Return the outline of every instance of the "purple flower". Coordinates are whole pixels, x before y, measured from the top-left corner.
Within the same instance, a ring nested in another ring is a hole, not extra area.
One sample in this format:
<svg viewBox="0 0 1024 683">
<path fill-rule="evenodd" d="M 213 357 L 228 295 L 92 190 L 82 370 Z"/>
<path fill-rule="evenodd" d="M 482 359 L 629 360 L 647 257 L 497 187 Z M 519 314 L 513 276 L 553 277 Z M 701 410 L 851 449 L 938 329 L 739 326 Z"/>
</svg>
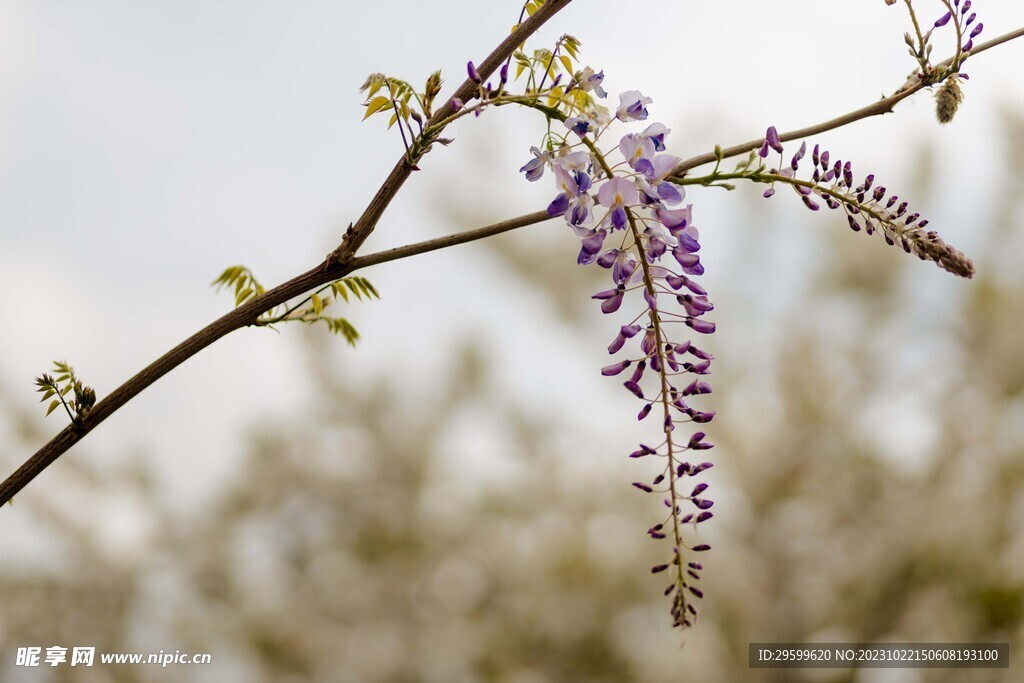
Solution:
<svg viewBox="0 0 1024 683">
<path fill-rule="evenodd" d="M 620 93 L 620 105 L 616 112 L 616 118 L 624 122 L 646 120 L 648 116 L 646 105 L 653 102 L 652 98 L 645 97 L 638 91 L 633 90 Z"/>
<path fill-rule="evenodd" d="M 633 274 L 636 268 L 636 257 L 631 251 L 623 249 L 612 249 L 601 255 L 597 260 L 599 264 L 603 267 L 612 269 L 613 282 L 624 285 L 630 278 Z"/>
<path fill-rule="evenodd" d="M 651 261 L 656 260 L 670 248 L 676 247 L 678 243 L 677 237 L 670 232 L 664 225 L 657 223 L 650 223 L 641 235 L 648 258 Z"/>
<path fill-rule="evenodd" d="M 542 177 L 546 164 L 551 161 L 551 154 L 548 152 L 542 152 L 536 147 L 531 147 L 531 151 L 534 155 L 534 158 L 521 167 L 520 172 L 525 172 L 527 180 L 531 181 L 535 181 Z"/>
<path fill-rule="evenodd" d="M 626 207 L 636 205 L 638 201 L 638 192 L 635 184 L 623 178 L 616 177 L 605 182 L 598 191 L 598 203 L 610 209 L 609 220 L 616 229 L 621 229 L 625 227 L 627 220 Z"/>
<path fill-rule="evenodd" d="M 605 98 L 607 95 L 606 91 L 601 87 L 604 77 L 603 70 L 599 72 L 595 73 L 591 67 L 587 66 L 581 71 L 580 76 L 579 87 L 583 90 L 587 92 L 593 91 L 599 98 Z"/>
<path fill-rule="evenodd" d="M 620 138 L 619 150 L 627 164 L 632 168 L 638 170 L 637 164 L 642 161 L 646 161 L 652 158 L 655 153 L 655 142 L 650 138 L 635 134 L 630 133 Z"/>
<path fill-rule="evenodd" d="M 653 203 L 663 201 L 669 204 L 679 204 L 685 196 L 674 184 L 665 180 L 680 162 L 680 158 L 672 155 L 662 154 L 656 156 L 652 159 L 643 158 L 636 163 L 635 168 L 645 176 L 637 182 L 643 192 Z"/>
<path fill-rule="evenodd" d="M 628 339 L 633 337 L 640 332 L 641 328 L 639 325 L 631 325 L 627 326 L 622 326 L 618 334 L 608 348 L 609 353 L 613 354 L 620 350 Z"/>
<path fill-rule="evenodd" d="M 597 231 L 592 230 L 587 234 L 583 236 L 581 243 L 581 250 L 577 260 L 578 264 L 588 264 L 595 261 L 602 248 L 607 232 L 603 229 Z"/>
<path fill-rule="evenodd" d="M 665 137 L 671 132 L 663 123 L 653 123 L 646 128 L 639 136 L 649 139 L 654 143 L 655 151 L 664 151 L 666 148 L 664 142 Z"/>
</svg>

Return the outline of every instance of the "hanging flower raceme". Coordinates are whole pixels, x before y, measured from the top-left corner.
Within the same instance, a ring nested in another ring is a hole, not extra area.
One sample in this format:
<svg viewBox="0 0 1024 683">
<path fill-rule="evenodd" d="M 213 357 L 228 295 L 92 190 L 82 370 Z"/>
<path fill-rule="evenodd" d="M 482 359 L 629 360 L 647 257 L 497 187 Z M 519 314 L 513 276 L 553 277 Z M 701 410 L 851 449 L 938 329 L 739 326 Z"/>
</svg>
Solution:
<svg viewBox="0 0 1024 683">
<path fill-rule="evenodd" d="M 779 154 L 779 168 L 757 169 L 750 178 L 766 182 L 788 184 L 809 210 L 818 211 L 822 201 L 830 209 L 844 209 L 849 227 L 856 232 L 864 231 L 868 236 L 880 231 L 887 244 L 900 246 L 905 252 L 916 255 L 922 260 L 933 261 L 942 268 L 961 277 L 972 278 L 974 271 L 973 263 L 965 254 L 947 243 L 934 231 L 926 229 L 929 221 L 916 212 L 910 211 L 908 203 L 875 182 L 875 174 L 867 174 L 858 185 L 851 162 L 831 158 L 830 152 L 815 145 L 810 155 L 811 171 L 809 179 L 802 180 L 796 176 L 807 153 L 807 146 L 805 142 L 787 163 L 783 157 L 784 149 L 774 126 L 767 129 L 765 141 L 757 155 L 766 160 L 772 151 Z M 775 191 L 773 186 L 764 192 L 764 198 L 772 197 Z"/>
<path fill-rule="evenodd" d="M 622 325 L 609 346 L 609 353 L 623 358 L 601 369 L 604 376 L 624 376 L 623 387 L 641 403 L 637 416 L 641 422 L 656 414 L 658 440 L 656 445 L 643 444 L 628 457 L 653 459 L 660 464 L 652 480 L 633 482 L 635 489 L 662 497 L 666 516 L 646 531 L 652 539 L 668 539 L 672 544 L 665 561 L 651 568 L 653 573 L 669 572 L 672 578 L 664 593 L 671 597 L 674 626 L 691 627 L 698 612 L 695 601 L 704 596 L 697 584 L 704 566 L 693 558 L 711 547 L 691 540 L 698 525 L 712 518 L 713 501 L 705 496 L 709 485 L 691 480 L 713 465 L 695 456 L 712 447 L 704 432 L 693 428 L 710 422 L 715 414 L 691 404 L 712 390 L 704 378 L 710 371 L 712 356 L 688 337 L 713 333 L 716 325 L 704 318 L 713 308 L 705 290 L 693 278 L 704 273 L 699 256 L 699 234 L 692 222 L 692 206 L 679 206 L 685 199 L 682 189 L 670 181 L 680 158 L 663 153 L 669 129 L 659 122 L 621 136 L 617 148 L 622 162 L 604 157 L 597 144 L 611 122 L 607 110 L 593 102 L 590 106 L 569 106 L 564 118 L 565 136 L 548 135 L 548 152 L 533 149 L 534 158 L 521 169 L 530 181 L 540 178 L 544 167 L 551 167 L 558 193 L 548 206 L 550 216 L 564 216 L 569 227 L 582 239 L 578 263 L 595 263 L 609 271 L 612 286 L 594 295 L 604 314 L 615 314 L 632 295 L 642 308 L 628 324 Z M 614 117 L 623 122 L 644 121 L 651 99 L 634 90 L 623 93 Z M 586 68 L 573 81 L 579 89 L 604 96 L 599 87 L 603 75 Z"/>
</svg>

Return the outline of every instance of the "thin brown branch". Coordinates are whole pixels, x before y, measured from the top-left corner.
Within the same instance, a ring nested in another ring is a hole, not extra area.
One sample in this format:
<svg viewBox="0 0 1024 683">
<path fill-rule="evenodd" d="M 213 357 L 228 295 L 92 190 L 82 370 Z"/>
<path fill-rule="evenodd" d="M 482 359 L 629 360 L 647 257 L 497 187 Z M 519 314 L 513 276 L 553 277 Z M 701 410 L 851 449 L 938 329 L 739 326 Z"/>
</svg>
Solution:
<svg viewBox="0 0 1024 683">
<path fill-rule="evenodd" d="M 329 258 L 332 263 L 340 263 L 352 258 L 374 229 L 381 216 L 395 195 L 414 170 L 404 157 L 394 167 L 361 216 L 346 232 L 341 243 Z M 485 82 L 519 46 L 549 19 L 569 4 L 573 0 L 548 0 L 500 44 L 476 69 Z M 480 86 L 468 78 L 455 92 L 443 106 L 438 109 L 423 128 L 439 125 L 452 111 L 452 102 L 457 99 L 465 103 L 473 100 Z"/>
<path fill-rule="evenodd" d="M 482 239 L 523 227 L 543 222 L 552 218 L 546 210 L 529 214 L 481 228 L 460 233 L 453 234 L 354 258 L 350 263 L 352 271 L 386 262 L 400 259 Z"/>
<path fill-rule="evenodd" d="M 162 356 L 96 404 L 86 419 L 61 431 L 0 485 L 0 505 L 4 504 L 59 457 L 104 420 L 162 376 L 217 340 L 235 330 L 255 323 L 260 315 L 278 305 L 315 288 L 344 276 L 353 270 L 352 261 L 358 249 L 372 232 L 384 211 L 412 171 L 404 156 L 395 166 L 356 223 L 348 229 L 340 246 L 319 266 L 245 303 L 201 330 Z M 549 0 L 507 37 L 476 69 L 486 81 L 514 51 L 549 19 L 573 0 Z M 456 98 L 465 102 L 472 100 L 478 84 L 467 79 L 429 121 L 427 125 L 436 125 L 449 113 Z M 539 213 L 509 222 L 492 234 L 537 222 Z M 457 236 L 451 236 L 450 243 L 434 246 L 420 245 L 410 255 L 461 243 Z M 464 241 L 488 236 L 484 227 L 478 236 L 469 236 Z M 378 257 L 378 263 L 391 258 Z"/>
<path fill-rule="evenodd" d="M 784 142 L 808 137 L 839 128 L 866 118 L 891 113 L 895 105 L 931 84 L 915 78 L 905 84 L 891 96 L 883 98 L 864 107 L 835 118 L 814 125 L 780 134 L 780 140 Z M 708 152 L 680 162 L 673 171 L 672 175 L 681 176 L 693 168 L 716 161 L 719 157 L 715 152 Z M 972 56 L 1017 38 L 1024 36 L 1024 28 L 1020 28 L 977 46 L 971 52 Z M 764 137 L 756 139 L 726 148 L 721 153 L 721 158 L 728 158 L 747 153 L 761 146 L 764 141 Z M 952 64 L 954 58 L 949 58 L 936 66 L 946 67 Z"/>
<path fill-rule="evenodd" d="M 360 269 L 481 239 L 551 219 L 545 210 L 477 229 L 433 239 L 355 258 L 345 265 L 325 263 L 245 303 L 191 336 L 159 358 L 97 403 L 79 425 L 68 425 L 0 485 L 0 505 L 7 502 L 60 456 L 112 414 L 160 378 L 217 340 L 238 329 L 255 324 L 260 315 L 287 301 Z"/>
<path fill-rule="evenodd" d="M 289 300 L 361 268 L 460 244 L 541 222 L 549 218 L 546 212 L 537 212 L 475 230 L 435 239 L 361 257 L 354 257 L 355 252 L 372 231 L 384 210 L 410 173 L 403 159 L 392 171 L 356 224 L 350 227 L 341 246 L 320 265 L 250 300 L 196 333 L 166 353 L 97 403 L 80 425 L 68 425 L 0 485 L 0 505 L 4 504 L 95 427 L 162 376 L 217 340 L 235 330 L 254 324 L 260 315 Z M 867 117 L 889 112 L 895 104 L 925 87 L 925 83 L 909 83 L 892 96 L 844 116 L 779 136 L 784 141 L 805 137 L 837 128 Z M 491 75 L 518 45 L 571 0 L 555 0 L 546 4 L 500 45 L 477 69 L 484 79 Z M 979 45 L 972 51 L 974 55 L 1023 36 L 1024 27 Z M 717 158 L 714 152 L 683 161 L 675 171 L 680 174 Z M 723 158 L 745 153 L 761 145 L 762 139 L 731 147 L 723 151 Z M 477 84 L 467 80 L 453 96 L 468 102 Z M 451 100 L 430 119 L 434 124 L 450 105 Z"/>
</svg>

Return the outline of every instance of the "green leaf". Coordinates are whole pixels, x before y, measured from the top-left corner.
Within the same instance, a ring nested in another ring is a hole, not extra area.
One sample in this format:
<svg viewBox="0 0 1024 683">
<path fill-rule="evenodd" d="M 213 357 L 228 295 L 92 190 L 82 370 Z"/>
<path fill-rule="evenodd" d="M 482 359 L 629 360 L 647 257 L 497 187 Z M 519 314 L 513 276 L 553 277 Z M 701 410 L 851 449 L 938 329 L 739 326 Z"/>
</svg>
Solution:
<svg viewBox="0 0 1024 683">
<path fill-rule="evenodd" d="M 323 309 L 323 303 L 320 297 L 314 292 L 311 296 L 311 301 L 314 312 L 318 318 L 321 314 Z"/>
<path fill-rule="evenodd" d="M 349 300 L 348 293 L 343 285 L 339 282 L 334 282 L 336 283 L 332 283 L 332 288 L 336 296 L 340 296 L 344 299 L 346 303 L 350 301 Z"/>
<path fill-rule="evenodd" d="M 566 72 L 569 74 L 573 74 L 573 70 L 571 61 L 568 57 L 564 55 L 560 55 L 559 59 L 564 67 Z"/>
<path fill-rule="evenodd" d="M 46 413 L 46 417 L 53 412 L 60 404 L 60 400 L 54 400 L 50 404 Z"/>
<path fill-rule="evenodd" d="M 390 100 L 386 97 L 380 96 L 374 98 L 367 103 L 366 107 L 366 111 L 362 120 L 365 120 L 372 115 L 390 105 Z"/>
<path fill-rule="evenodd" d="M 351 279 L 347 278 L 342 281 L 348 288 L 358 299 L 362 300 L 362 295 L 357 286 L 353 283 Z"/>
</svg>

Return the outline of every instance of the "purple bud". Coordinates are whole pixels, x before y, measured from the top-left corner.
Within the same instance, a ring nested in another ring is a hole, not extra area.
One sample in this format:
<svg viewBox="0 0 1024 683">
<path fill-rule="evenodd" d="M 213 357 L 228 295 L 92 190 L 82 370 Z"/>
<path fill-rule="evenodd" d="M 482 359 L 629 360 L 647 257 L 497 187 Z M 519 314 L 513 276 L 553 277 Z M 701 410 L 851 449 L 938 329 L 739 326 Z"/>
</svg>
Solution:
<svg viewBox="0 0 1024 683">
<path fill-rule="evenodd" d="M 795 171 L 798 169 L 799 163 L 801 159 L 805 156 L 807 147 L 806 142 L 802 142 L 801 146 L 796 154 L 793 158 L 791 162 L 791 168 Z"/>
<path fill-rule="evenodd" d="M 482 78 L 474 65 L 472 61 L 467 63 L 467 69 L 468 77 L 475 83 L 479 84 L 482 82 Z"/>
<path fill-rule="evenodd" d="M 711 546 L 707 544 L 701 544 L 694 547 L 690 549 L 695 552 L 702 552 L 710 550 Z"/>
<path fill-rule="evenodd" d="M 708 488 L 710 486 L 706 483 L 699 483 L 693 490 L 690 495 L 693 497 L 697 496 Z"/>
<path fill-rule="evenodd" d="M 950 20 L 952 16 L 951 12 L 947 12 L 934 23 L 934 27 L 938 27 L 945 26 Z"/>
<path fill-rule="evenodd" d="M 570 198 L 564 193 L 557 196 L 549 205 L 547 208 L 548 215 L 552 217 L 561 216 L 566 213 L 570 205 Z"/>
<path fill-rule="evenodd" d="M 693 355 L 703 360 L 713 360 L 714 356 L 708 352 L 702 350 L 694 346 L 690 346 L 688 350 Z"/>
<path fill-rule="evenodd" d="M 984 27 L 984 23 L 978 23 L 974 28 L 970 34 L 970 40 L 976 37 L 982 33 Z"/>
<path fill-rule="evenodd" d="M 623 300 L 623 294 L 620 290 L 614 297 L 604 300 L 601 304 L 600 308 L 604 314 L 609 314 L 617 311 L 620 307 Z"/>
<path fill-rule="evenodd" d="M 500 83 L 503 85 L 507 82 L 508 78 L 509 66 L 508 62 L 501 67 L 499 74 Z"/>
<path fill-rule="evenodd" d="M 780 154 L 784 151 L 777 131 L 775 127 L 771 125 L 766 132 L 766 142 L 773 150 Z"/>
<path fill-rule="evenodd" d="M 614 376 L 619 374 L 627 368 L 631 363 L 631 361 L 627 360 L 619 363 L 607 366 L 601 369 L 601 374 L 604 376 Z"/>
<path fill-rule="evenodd" d="M 636 382 L 628 381 L 623 384 L 624 387 L 639 398 L 642 399 L 644 398 L 642 391 L 638 384 Z"/>
<path fill-rule="evenodd" d="M 649 493 L 653 491 L 651 487 L 641 482 L 633 482 L 632 485 L 637 488 L 645 492 Z"/>
<path fill-rule="evenodd" d="M 685 320 L 685 324 L 695 331 L 702 334 L 710 334 L 715 332 L 716 328 L 714 323 L 691 317 L 689 317 Z"/>
<path fill-rule="evenodd" d="M 688 589 L 692 594 L 698 598 L 703 598 L 704 596 L 703 592 L 699 589 L 689 585 Z"/>
<path fill-rule="evenodd" d="M 775 193 L 775 189 L 773 188 L 768 188 L 763 194 L 763 198 L 768 198 L 772 197 Z"/>
<path fill-rule="evenodd" d="M 715 514 L 709 511 L 704 511 L 697 515 L 695 519 L 695 523 L 700 523 L 705 521 L 713 517 Z"/>
<path fill-rule="evenodd" d="M 641 360 L 638 364 L 630 380 L 635 383 L 639 383 L 645 371 L 646 367 L 646 360 Z"/>
<path fill-rule="evenodd" d="M 694 498 L 692 501 L 695 506 L 702 510 L 707 510 L 713 506 L 714 502 L 708 499 Z"/>
</svg>

